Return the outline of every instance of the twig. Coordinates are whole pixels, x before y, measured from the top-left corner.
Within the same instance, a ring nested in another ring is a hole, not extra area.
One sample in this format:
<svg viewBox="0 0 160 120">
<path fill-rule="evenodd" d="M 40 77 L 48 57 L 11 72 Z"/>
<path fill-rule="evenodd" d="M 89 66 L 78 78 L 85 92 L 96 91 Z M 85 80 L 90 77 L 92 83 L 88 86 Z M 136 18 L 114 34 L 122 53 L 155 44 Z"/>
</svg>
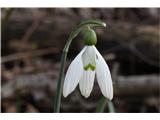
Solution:
<svg viewBox="0 0 160 120">
<path fill-rule="evenodd" d="M 35 20 L 26 32 L 24 36 L 22 37 L 22 41 L 25 42 L 27 42 L 33 33 L 37 28 L 39 25 L 39 21 L 37 20 L 38 21 Z"/>
<path fill-rule="evenodd" d="M 43 49 L 32 51 L 23 52 L 10 55 L 2 57 L 1 59 L 1 63 L 4 63 L 12 61 L 19 60 L 26 58 L 40 56 L 47 54 L 53 53 L 57 53 L 59 49 L 58 48 L 54 48 L 53 47 L 49 48 Z"/>
<path fill-rule="evenodd" d="M 24 42 L 27 42 L 33 33 L 38 27 L 42 20 L 43 17 L 44 19 L 44 15 L 42 14 L 39 15 L 39 13 L 37 9 L 36 8 L 33 12 L 35 13 L 33 13 L 35 17 L 32 23 L 32 24 L 26 32 L 22 38 L 23 43 Z"/>
<path fill-rule="evenodd" d="M 12 8 L 8 8 L 7 10 L 6 8 L 6 13 L 3 19 L 2 20 L 2 24 L 1 31 L 3 32 L 5 29 L 7 24 L 10 17 L 13 12 L 14 9 Z"/>
<path fill-rule="evenodd" d="M 133 43 L 130 45 L 129 45 L 125 43 L 121 43 L 123 42 L 119 43 L 121 44 L 121 46 L 129 50 L 135 55 L 140 58 L 140 59 L 146 63 L 147 63 L 153 66 L 160 67 L 160 63 L 155 61 L 154 60 L 150 58 L 145 55 L 143 54 L 145 53 L 143 53 L 139 50 L 136 48 L 137 47 L 133 45 Z"/>
</svg>

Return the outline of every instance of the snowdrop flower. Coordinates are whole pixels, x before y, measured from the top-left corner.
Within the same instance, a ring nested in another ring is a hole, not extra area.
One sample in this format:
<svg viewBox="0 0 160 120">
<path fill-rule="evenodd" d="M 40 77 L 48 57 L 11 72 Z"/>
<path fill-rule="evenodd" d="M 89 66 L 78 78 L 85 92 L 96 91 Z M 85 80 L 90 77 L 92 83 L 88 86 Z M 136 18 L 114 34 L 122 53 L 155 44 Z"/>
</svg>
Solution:
<svg viewBox="0 0 160 120">
<path fill-rule="evenodd" d="M 66 74 L 63 87 L 63 96 L 66 97 L 75 89 L 79 82 L 79 87 L 82 95 L 87 98 L 88 97 L 89 97 L 93 87 L 95 76 L 96 75 L 98 83 L 100 87 L 101 91 L 104 96 L 110 100 L 113 98 L 113 89 L 111 76 L 110 71 L 107 64 L 102 56 L 96 48 L 95 45 L 97 41 L 96 35 L 94 31 L 90 29 L 86 30 L 84 35 L 85 45 L 86 45 L 76 57 L 72 62 L 69 67 Z"/>
</svg>

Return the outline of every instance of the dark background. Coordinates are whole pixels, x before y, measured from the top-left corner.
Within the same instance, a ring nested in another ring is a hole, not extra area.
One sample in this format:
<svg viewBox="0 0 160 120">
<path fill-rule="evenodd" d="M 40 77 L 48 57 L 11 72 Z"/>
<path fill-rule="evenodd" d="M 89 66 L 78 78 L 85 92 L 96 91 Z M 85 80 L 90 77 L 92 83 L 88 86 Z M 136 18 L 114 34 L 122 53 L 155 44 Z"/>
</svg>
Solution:
<svg viewBox="0 0 160 120">
<path fill-rule="evenodd" d="M 95 8 L 54 8 L 50 9 L 26 8 L 21 9 L 19 8 L 3 8 L 1 12 L 2 22 L 1 29 L 2 40 L 1 51 L 1 86 L 2 84 L 1 92 L 2 112 L 53 112 L 53 102 L 59 70 L 61 53 L 64 46 L 72 29 L 83 20 L 92 19 L 98 19 L 106 23 L 107 27 L 106 29 L 100 28 L 95 29 L 97 34 L 98 42 L 96 46 L 107 62 L 111 70 L 114 86 L 114 95 L 113 104 L 114 102 L 116 112 L 160 112 L 160 51 L 160 9 L 156 8 Z M 98 102 L 102 95 L 97 82 L 95 82 L 94 88 L 88 100 L 81 96 L 78 88 L 70 95 L 66 99 L 62 97 L 61 112 L 95 112 Z M 71 61 L 78 53 L 84 45 L 82 40 L 82 36 L 80 34 L 73 42 L 69 51 L 66 69 Z M 109 112 L 106 105 L 104 112 Z"/>
</svg>

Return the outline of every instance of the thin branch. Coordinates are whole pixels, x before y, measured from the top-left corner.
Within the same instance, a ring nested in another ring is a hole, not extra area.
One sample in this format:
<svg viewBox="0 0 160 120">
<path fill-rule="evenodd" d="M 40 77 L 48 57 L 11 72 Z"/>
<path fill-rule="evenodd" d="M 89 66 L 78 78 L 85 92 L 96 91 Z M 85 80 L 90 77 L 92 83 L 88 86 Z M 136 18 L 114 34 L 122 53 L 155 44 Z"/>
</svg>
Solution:
<svg viewBox="0 0 160 120">
<path fill-rule="evenodd" d="M 40 56 L 52 53 L 56 53 L 60 50 L 57 48 L 56 48 L 50 47 L 52 48 L 47 48 L 38 50 L 32 51 L 23 52 L 10 55 L 2 57 L 1 59 L 1 63 L 4 63 L 12 61 L 20 60 L 25 58 L 34 57 Z"/>
<path fill-rule="evenodd" d="M 2 18 L 2 23 L 1 26 L 2 24 L 1 29 L 2 33 L 5 29 L 10 17 L 12 14 L 14 10 L 13 8 L 8 8 L 7 10 L 6 8 L 6 13 L 3 19 Z"/>
</svg>

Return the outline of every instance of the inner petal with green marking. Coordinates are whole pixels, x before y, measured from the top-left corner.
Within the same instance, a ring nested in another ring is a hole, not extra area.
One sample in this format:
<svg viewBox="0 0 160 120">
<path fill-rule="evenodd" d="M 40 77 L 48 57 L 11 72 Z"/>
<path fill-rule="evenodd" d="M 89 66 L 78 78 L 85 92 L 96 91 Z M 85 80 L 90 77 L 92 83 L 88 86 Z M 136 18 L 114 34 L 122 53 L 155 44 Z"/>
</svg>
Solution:
<svg viewBox="0 0 160 120">
<path fill-rule="evenodd" d="M 84 66 L 84 68 L 86 71 L 90 69 L 90 70 L 94 71 L 95 70 L 95 66 L 91 65 L 93 64 L 89 64 L 86 66 Z"/>
<path fill-rule="evenodd" d="M 82 53 L 82 58 L 83 66 L 84 70 L 88 71 L 89 69 L 93 71 L 95 70 L 96 66 L 96 54 L 94 50 L 93 46 L 87 46 L 87 47 L 83 54 Z"/>
</svg>

